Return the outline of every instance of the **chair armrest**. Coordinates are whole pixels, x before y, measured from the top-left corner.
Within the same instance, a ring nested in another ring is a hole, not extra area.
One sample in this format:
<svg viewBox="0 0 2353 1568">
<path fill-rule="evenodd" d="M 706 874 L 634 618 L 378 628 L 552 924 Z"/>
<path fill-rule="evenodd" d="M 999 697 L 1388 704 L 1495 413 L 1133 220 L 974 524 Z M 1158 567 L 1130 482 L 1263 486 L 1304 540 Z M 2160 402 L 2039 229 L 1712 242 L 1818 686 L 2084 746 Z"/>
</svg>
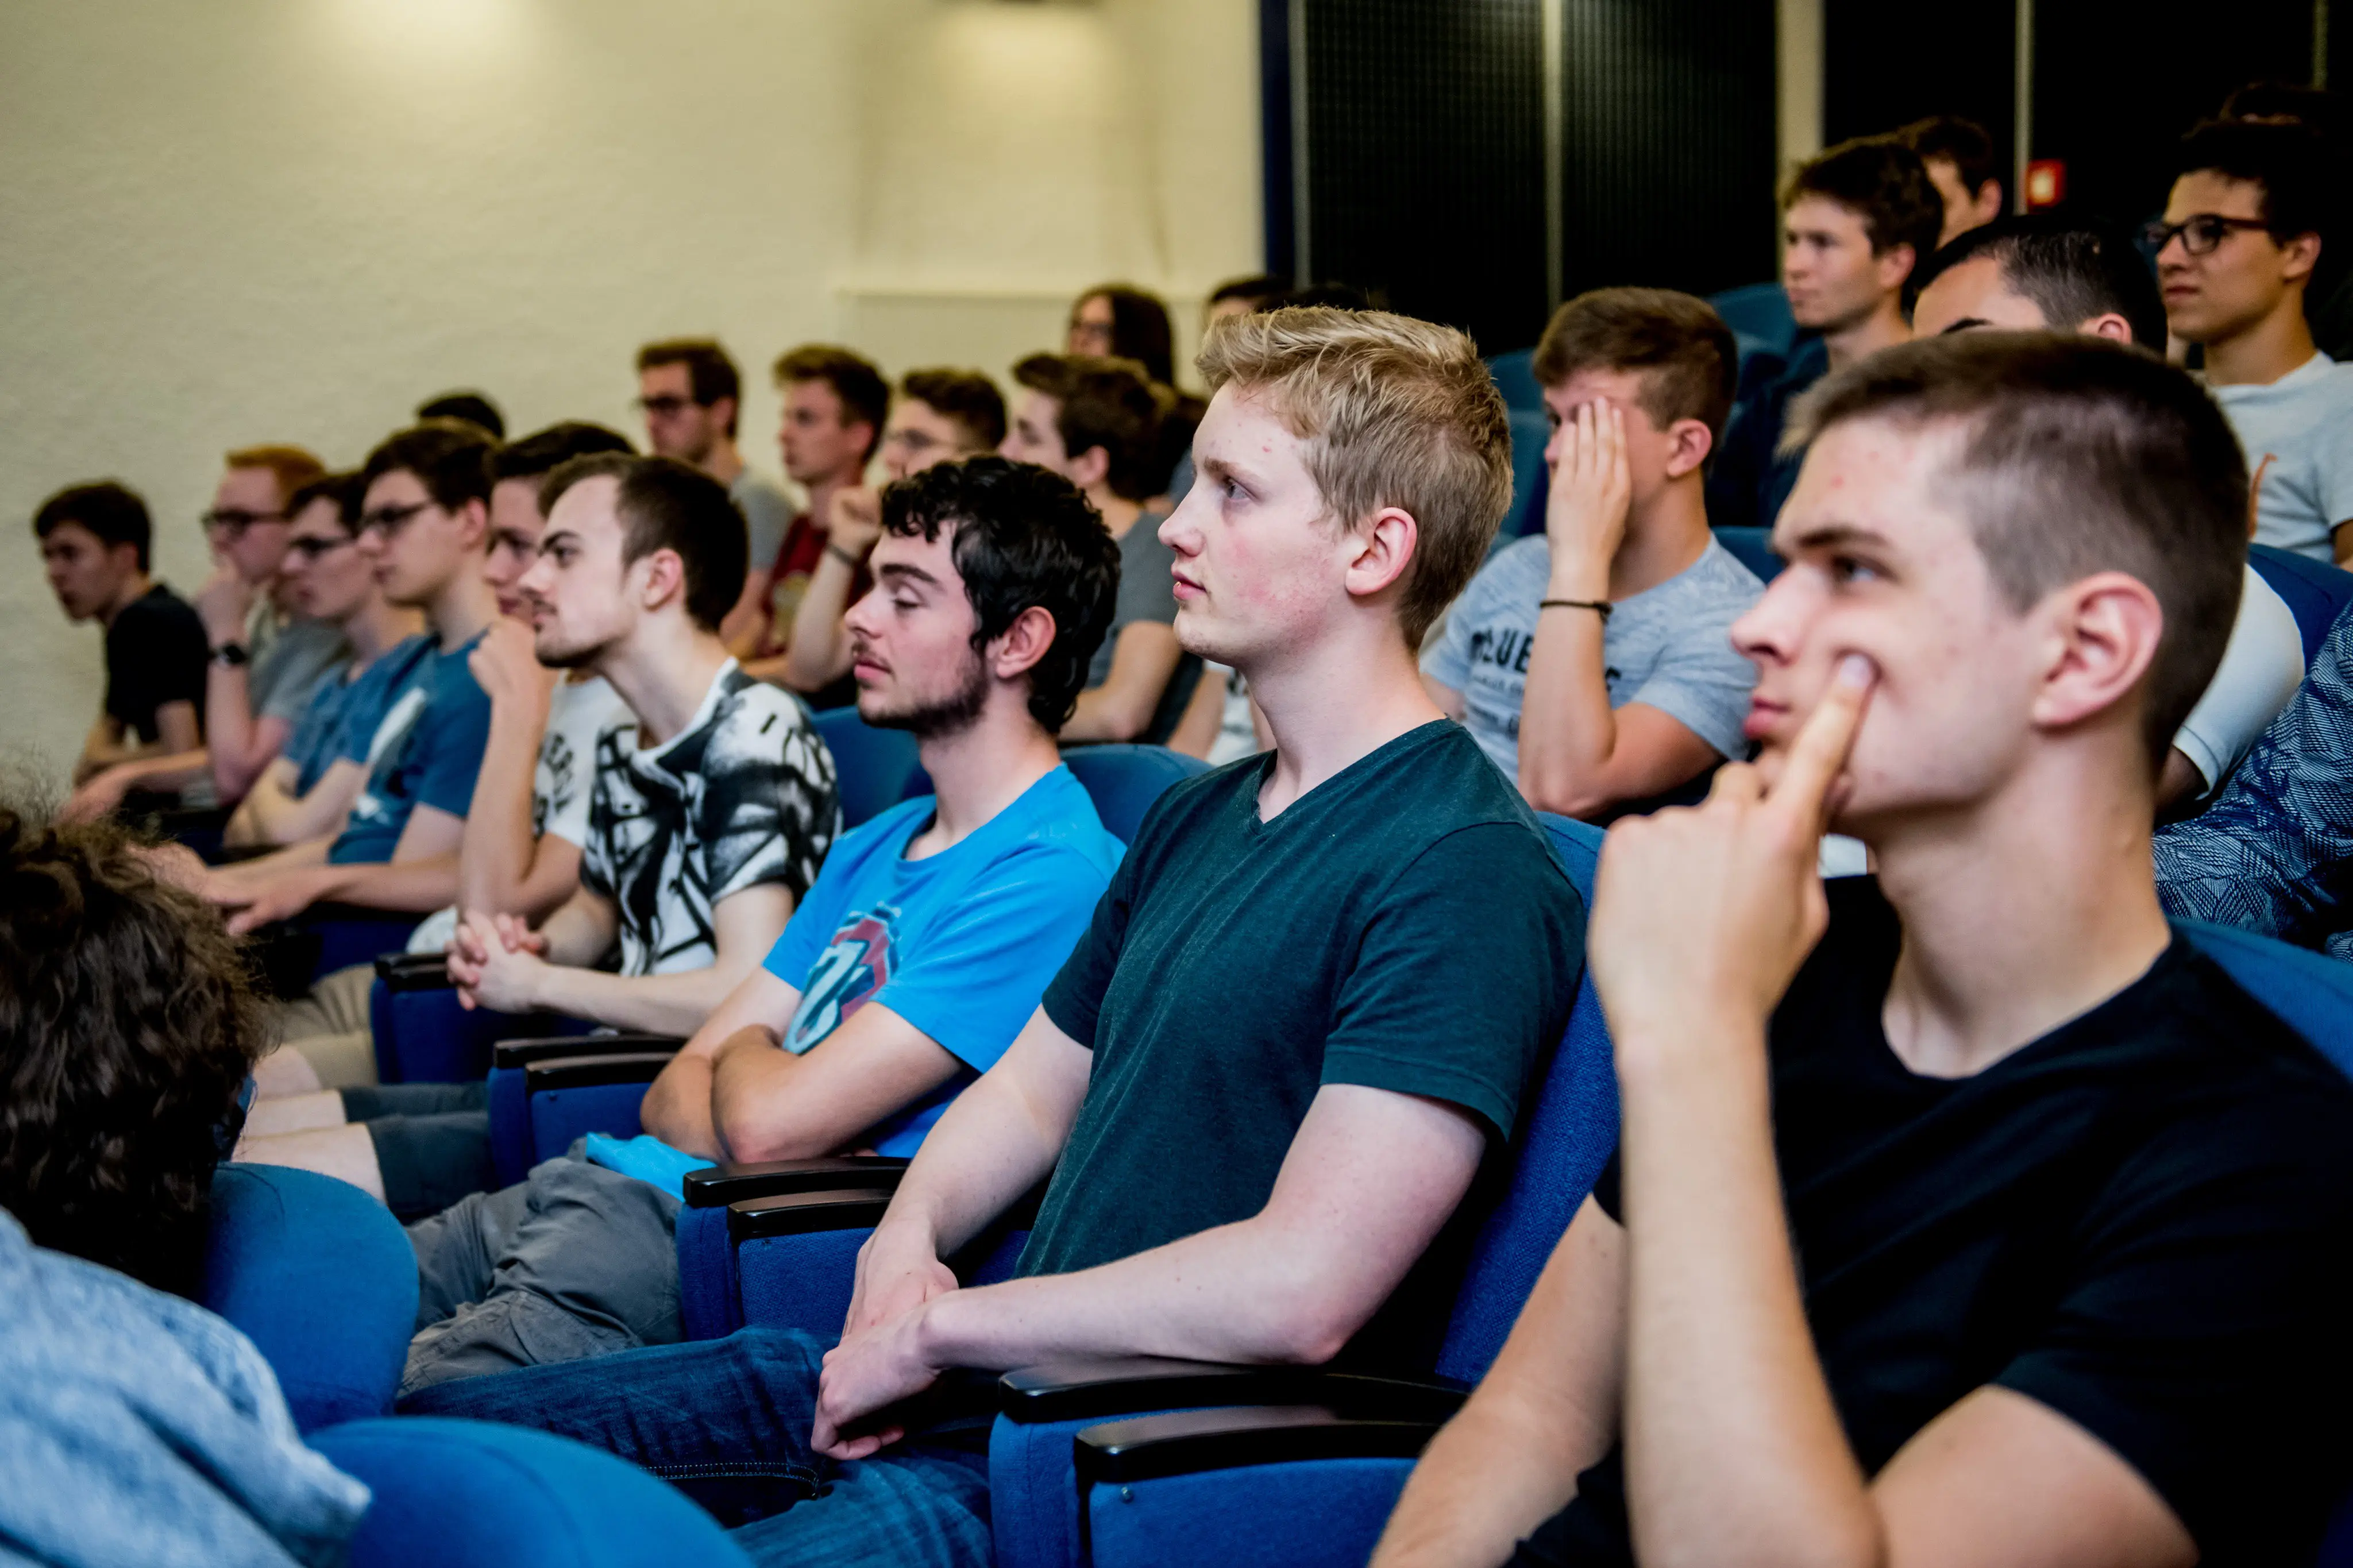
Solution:
<svg viewBox="0 0 2353 1568">
<path fill-rule="evenodd" d="M 1198 1406 L 1316 1405 L 1358 1417 L 1377 1413 L 1442 1421 L 1459 1405 L 1468 1390 L 1449 1381 L 1395 1377 L 1321 1367 L 1208 1363 L 1165 1358 L 1134 1357 L 1054 1362 L 1008 1372 L 998 1380 L 1000 1411 L 1009 1420 L 1025 1425 L 1096 1419 Z"/>
<path fill-rule="evenodd" d="M 604 1055 L 674 1054 L 685 1043 L 680 1037 L 641 1033 L 627 1033 L 512 1039 L 497 1042 L 492 1048 L 492 1068 L 527 1068 L 532 1063 L 563 1058 L 581 1058 Z"/>
<path fill-rule="evenodd" d="M 754 1239 L 857 1228 L 871 1229 L 879 1224 L 891 1201 L 891 1193 L 869 1187 L 850 1187 L 785 1193 L 774 1196 L 745 1198 L 728 1205 L 727 1229 L 730 1244 L 737 1245 Z"/>
<path fill-rule="evenodd" d="M 375 961 L 376 975 L 395 993 L 447 989 L 451 986 L 445 954 L 400 952 L 380 955 Z"/>
<path fill-rule="evenodd" d="M 793 1161 L 754 1163 L 727 1163 L 688 1173 L 684 1182 L 684 1202 L 691 1207 L 727 1207 L 742 1200 L 833 1189 L 866 1188 L 881 1194 L 894 1191 L 909 1163 L 906 1159 L 874 1156 L 851 1156 Z"/>
<path fill-rule="evenodd" d="M 632 1083 L 650 1083 L 675 1055 L 670 1051 L 639 1051 L 561 1057 L 533 1061 L 523 1068 L 526 1095 L 533 1095 L 550 1090 Z"/>
<path fill-rule="evenodd" d="M 1334 1459 L 1417 1458 L 1447 1418 L 1436 1411 L 1345 1415 L 1324 1405 L 1274 1405 L 1167 1412 L 1082 1427 L 1074 1439 L 1073 1460 L 1081 1491 L 1095 1484 L 1124 1485 L 1175 1476 L 1257 1465 Z"/>
</svg>

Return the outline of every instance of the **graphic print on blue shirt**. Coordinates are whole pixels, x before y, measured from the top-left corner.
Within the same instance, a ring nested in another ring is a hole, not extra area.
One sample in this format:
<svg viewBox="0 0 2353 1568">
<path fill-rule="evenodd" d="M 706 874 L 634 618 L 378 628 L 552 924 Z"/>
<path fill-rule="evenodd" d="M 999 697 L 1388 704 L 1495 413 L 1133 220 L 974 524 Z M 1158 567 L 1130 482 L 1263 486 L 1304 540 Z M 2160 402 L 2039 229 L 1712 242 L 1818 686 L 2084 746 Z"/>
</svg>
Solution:
<svg viewBox="0 0 2353 1568">
<path fill-rule="evenodd" d="M 782 1042 L 784 1048 L 797 1056 L 805 1053 L 829 1035 L 889 983 L 892 965 L 892 932 L 901 912 L 888 904 L 877 904 L 872 910 L 854 912 L 845 920 L 810 970 L 807 984 Z"/>
</svg>

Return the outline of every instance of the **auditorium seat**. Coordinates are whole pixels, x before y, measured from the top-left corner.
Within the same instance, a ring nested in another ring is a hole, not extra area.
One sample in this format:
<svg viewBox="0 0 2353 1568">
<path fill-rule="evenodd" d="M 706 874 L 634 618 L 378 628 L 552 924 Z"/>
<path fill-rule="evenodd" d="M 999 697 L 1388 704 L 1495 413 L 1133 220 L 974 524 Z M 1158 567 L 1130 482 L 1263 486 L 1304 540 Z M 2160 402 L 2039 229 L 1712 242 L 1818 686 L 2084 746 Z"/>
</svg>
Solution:
<svg viewBox="0 0 2353 1568">
<path fill-rule="evenodd" d="M 852 706 L 813 712 L 812 724 L 832 755 L 844 827 L 855 827 L 900 802 L 931 791 L 929 780 L 923 773 L 915 737 L 909 731 L 877 728 L 865 723 Z"/>
<path fill-rule="evenodd" d="M 1150 805 L 1172 784 L 1208 771 L 1204 762 L 1161 746 L 1130 743 L 1072 746 L 1062 752 L 1062 761 L 1088 794 L 1106 831 L 1124 844 L 1132 841 Z"/>
<path fill-rule="evenodd" d="M 334 1178 L 289 1167 L 233 1163 L 219 1166 L 213 1182 L 211 1231 L 201 1303 L 252 1339 L 271 1366 L 301 1430 L 389 1413 L 415 1323 L 418 1296 L 415 1256 L 398 1222 L 370 1194 Z"/>
<path fill-rule="evenodd" d="M 2273 546 L 2257 543 L 2250 546 L 2250 563 L 2287 605 L 2295 617 L 2303 641 L 2306 665 L 2309 667 L 2347 604 L 2353 601 L 2353 573 Z"/>
<path fill-rule="evenodd" d="M 431 1417 L 361 1420 L 311 1435 L 311 1446 L 342 1470 L 368 1486 L 373 1497 L 350 1547 L 345 1568 L 748 1568 L 748 1560 L 717 1523 L 682 1493 L 635 1466 L 575 1441 L 518 1426 Z"/>
<path fill-rule="evenodd" d="M 1762 580 L 1770 584 L 1786 563 L 1770 548 L 1771 529 L 1764 527 L 1722 527 L 1712 530 L 1716 540 Z"/>
<path fill-rule="evenodd" d="M 1778 282 L 1764 282 L 1722 291 L 1707 297 L 1707 300 L 1735 334 L 1744 362 L 1760 352 L 1786 361 L 1794 347 L 1798 331 L 1784 290 Z"/>
</svg>

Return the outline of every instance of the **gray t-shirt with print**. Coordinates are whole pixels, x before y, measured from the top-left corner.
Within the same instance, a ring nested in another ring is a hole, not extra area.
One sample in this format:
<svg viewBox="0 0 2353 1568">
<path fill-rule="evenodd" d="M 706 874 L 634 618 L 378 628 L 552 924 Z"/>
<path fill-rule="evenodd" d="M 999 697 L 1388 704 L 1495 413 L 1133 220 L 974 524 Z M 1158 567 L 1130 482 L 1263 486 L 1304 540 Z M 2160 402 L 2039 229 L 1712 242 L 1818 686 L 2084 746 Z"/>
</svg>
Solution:
<svg viewBox="0 0 2353 1568">
<path fill-rule="evenodd" d="M 1176 609 L 1172 574 L 1175 552 L 1157 537 L 1166 514 L 1148 510 L 1140 515 L 1118 542 L 1121 575 L 1112 623 L 1091 662 L 1086 686 L 1089 689 L 1103 685 L 1109 676 L 1119 635 L 1128 625 L 1149 622 L 1173 626 Z M 1155 707 L 1154 717 L 1137 741 L 1162 743 L 1176 728 L 1200 678 L 1200 660 L 1192 654 L 1182 655 Z"/>
<path fill-rule="evenodd" d="M 1727 758 L 1745 754 L 1744 723 L 1755 679 L 1754 666 L 1730 644 L 1730 627 L 1763 594 L 1761 581 L 1714 539 L 1692 566 L 1663 583 L 1618 603 L 1605 627 L 1603 651 L 1609 701 L 1614 709 L 1639 702 L 1665 712 Z M 1444 631 L 1421 661 L 1425 676 L 1463 695 L 1465 726 L 1490 759 L 1516 782 L 1518 737 L 1527 665 L 1550 568 L 1548 538 L 1537 533 L 1511 543 L 1490 559 L 1450 610 Z"/>
</svg>

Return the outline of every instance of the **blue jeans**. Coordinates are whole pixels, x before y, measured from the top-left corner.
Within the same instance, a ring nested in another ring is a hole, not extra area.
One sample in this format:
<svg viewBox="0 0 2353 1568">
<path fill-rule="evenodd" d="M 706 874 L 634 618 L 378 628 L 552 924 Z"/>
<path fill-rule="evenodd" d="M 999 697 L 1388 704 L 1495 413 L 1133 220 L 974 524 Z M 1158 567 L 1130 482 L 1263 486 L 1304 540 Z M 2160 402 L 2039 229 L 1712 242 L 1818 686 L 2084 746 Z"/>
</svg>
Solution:
<svg viewBox="0 0 2353 1568">
<path fill-rule="evenodd" d="M 923 1432 L 864 1461 L 836 1463 L 809 1449 L 821 1357 L 830 1342 L 797 1331 L 748 1327 L 724 1339 L 660 1346 L 438 1384 L 402 1401 L 401 1413 L 461 1416 L 530 1426 L 572 1437 L 617 1454 L 684 1490 L 720 1520 L 755 1563 L 816 1568 L 909 1563 L 916 1568 L 985 1568 L 992 1560 L 984 1424 L 968 1432 Z"/>
</svg>

